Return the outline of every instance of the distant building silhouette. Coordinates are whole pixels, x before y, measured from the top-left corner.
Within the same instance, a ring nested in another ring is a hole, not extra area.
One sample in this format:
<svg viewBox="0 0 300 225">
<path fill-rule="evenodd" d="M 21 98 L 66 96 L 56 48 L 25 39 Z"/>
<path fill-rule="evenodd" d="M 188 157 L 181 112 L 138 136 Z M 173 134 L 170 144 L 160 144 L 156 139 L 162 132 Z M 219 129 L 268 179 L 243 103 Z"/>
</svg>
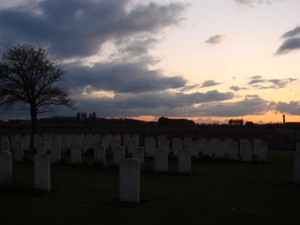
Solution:
<svg viewBox="0 0 300 225">
<path fill-rule="evenodd" d="M 283 113 L 283 124 L 285 124 L 285 115 Z"/>
</svg>

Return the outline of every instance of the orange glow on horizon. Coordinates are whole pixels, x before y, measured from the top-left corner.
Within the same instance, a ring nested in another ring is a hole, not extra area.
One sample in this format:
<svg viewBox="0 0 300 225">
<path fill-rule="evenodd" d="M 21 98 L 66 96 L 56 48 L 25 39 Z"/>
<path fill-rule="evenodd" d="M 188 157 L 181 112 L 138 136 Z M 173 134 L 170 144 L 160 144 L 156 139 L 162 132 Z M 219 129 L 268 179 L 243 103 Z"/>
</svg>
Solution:
<svg viewBox="0 0 300 225">
<path fill-rule="evenodd" d="M 244 121 L 245 122 L 250 121 L 257 124 L 278 123 L 283 123 L 283 113 L 267 112 L 266 114 L 262 115 L 253 115 L 237 117 L 184 117 L 172 117 L 164 116 L 171 119 L 185 119 L 192 120 L 199 124 L 204 123 L 208 124 L 213 123 L 224 124 L 228 124 L 229 119 L 243 119 Z M 144 115 L 142 116 L 134 117 L 130 117 L 130 118 L 138 120 L 147 121 L 155 121 L 155 122 L 161 117 L 157 117 L 149 115 Z M 300 116 L 294 115 L 285 114 L 285 122 L 300 122 Z"/>
</svg>

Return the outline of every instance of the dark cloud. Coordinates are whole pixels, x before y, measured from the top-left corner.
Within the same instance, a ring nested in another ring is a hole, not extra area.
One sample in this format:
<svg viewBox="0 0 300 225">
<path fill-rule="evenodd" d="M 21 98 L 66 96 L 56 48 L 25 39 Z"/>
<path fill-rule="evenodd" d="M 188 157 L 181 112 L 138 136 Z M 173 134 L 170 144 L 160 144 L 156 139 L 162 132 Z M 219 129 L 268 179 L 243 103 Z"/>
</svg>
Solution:
<svg viewBox="0 0 300 225">
<path fill-rule="evenodd" d="M 233 98 L 233 94 L 229 92 L 222 93 L 215 90 L 202 93 L 197 92 L 189 94 L 164 92 L 152 92 L 136 94 L 117 94 L 112 98 L 105 97 L 97 98 L 87 97 L 89 98 L 78 98 L 78 108 L 86 110 L 94 110 L 98 116 L 123 117 L 144 115 L 163 116 L 161 115 L 170 116 L 195 116 L 198 114 L 195 110 L 194 104 L 201 104 L 199 103 L 229 100 Z"/>
<path fill-rule="evenodd" d="M 85 57 L 97 54 L 103 44 L 113 40 L 120 40 L 137 35 L 152 35 L 161 31 L 166 27 L 179 24 L 182 19 L 182 15 L 187 6 L 186 4 L 178 3 L 171 3 L 166 5 L 155 3 L 151 3 L 143 5 L 136 5 L 129 7 L 130 0 L 84 0 L 73 0 L 71 4 L 69 0 L 47 0 L 43 1 L 33 1 L 27 2 L 26 7 L 24 5 L 0 10 L 0 44 L 5 45 L 9 42 L 13 44 L 18 43 L 30 43 L 47 47 L 48 50 L 62 57 L 70 58 L 75 57 Z M 142 54 L 148 50 L 141 47 L 134 48 L 129 48 L 128 51 L 134 54 Z"/>
<path fill-rule="evenodd" d="M 88 87 L 88 94 L 98 91 L 110 91 L 118 93 L 139 93 L 153 91 L 162 91 L 170 89 L 184 88 L 187 82 L 185 79 L 180 76 L 165 76 L 161 70 L 149 70 L 147 65 L 139 62 L 135 63 L 121 62 L 109 62 L 105 63 L 95 63 L 92 67 L 70 64 L 69 65 L 68 88 L 72 90 L 72 93 L 82 93 L 85 88 Z"/>
<path fill-rule="evenodd" d="M 149 49 L 151 49 L 160 41 L 156 38 L 147 36 L 139 36 L 132 39 L 117 40 L 115 43 L 118 49 L 117 49 L 119 53 L 122 57 L 128 58 L 137 57 L 143 57 L 148 55 Z"/>
<path fill-rule="evenodd" d="M 205 42 L 209 44 L 216 44 L 221 43 L 225 36 L 223 35 L 215 35 L 211 37 L 207 40 Z"/>
<path fill-rule="evenodd" d="M 298 101 L 291 101 L 290 103 L 280 102 L 277 103 L 275 107 L 275 109 L 281 112 L 282 113 L 286 113 L 292 115 L 300 115 L 300 102 Z"/>
<path fill-rule="evenodd" d="M 204 103 L 195 110 L 202 116 L 213 116 L 224 117 L 254 115 L 259 115 L 263 114 L 270 109 L 269 108 L 268 102 L 258 97 L 253 97 L 255 98 L 246 98 L 242 101 L 224 103 L 226 102 Z"/>
<path fill-rule="evenodd" d="M 247 83 L 253 87 L 259 89 L 278 89 L 286 87 L 288 84 L 293 82 L 297 80 L 297 79 L 292 78 L 282 79 L 265 79 L 260 76 L 254 76 L 250 78 L 251 80 Z"/>
<path fill-rule="evenodd" d="M 191 90 L 200 86 L 197 84 L 193 85 L 189 85 L 179 89 L 180 92 L 190 91 Z"/>
<path fill-rule="evenodd" d="M 282 38 L 291 38 L 297 36 L 299 36 L 300 34 L 300 26 L 297 27 L 285 33 L 280 37 Z"/>
<path fill-rule="evenodd" d="M 251 76 L 251 81 L 248 82 L 248 85 L 253 85 L 254 84 L 261 83 L 265 82 L 265 78 L 264 80 L 261 76 L 253 76 L 252 78 Z"/>
<path fill-rule="evenodd" d="M 236 3 L 240 5 L 244 5 L 252 7 L 255 5 L 264 4 L 264 3 L 269 4 L 272 2 L 277 1 L 279 0 L 235 0 Z"/>
<path fill-rule="evenodd" d="M 201 86 L 201 88 L 205 87 L 209 87 L 218 85 L 221 83 L 216 82 L 213 80 L 207 80 L 203 82 Z"/>
<path fill-rule="evenodd" d="M 236 86 L 232 86 L 231 85 L 230 90 L 236 91 L 243 90 L 247 90 L 247 88 Z"/>
<path fill-rule="evenodd" d="M 288 84 L 292 82 L 297 80 L 298 79 L 289 78 L 287 79 L 270 79 L 267 81 L 273 84 L 269 87 L 272 88 L 277 89 L 286 87 Z"/>
<path fill-rule="evenodd" d="M 277 49 L 276 53 L 277 55 L 284 54 L 288 53 L 292 51 L 299 50 L 300 48 L 300 38 L 292 38 L 285 40 L 281 46 Z"/>
</svg>

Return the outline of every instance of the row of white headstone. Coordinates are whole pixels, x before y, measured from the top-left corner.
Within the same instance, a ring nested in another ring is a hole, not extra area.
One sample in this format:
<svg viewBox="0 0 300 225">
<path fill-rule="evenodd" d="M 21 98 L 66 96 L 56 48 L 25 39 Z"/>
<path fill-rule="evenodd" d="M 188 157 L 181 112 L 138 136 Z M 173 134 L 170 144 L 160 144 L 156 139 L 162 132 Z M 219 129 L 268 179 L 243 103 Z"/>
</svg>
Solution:
<svg viewBox="0 0 300 225">
<path fill-rule="evenodd" d="M 194 141 L 189 138 L 185 138 L 184 141 L 176 137 L 172 139 L 172 147 L 173 155 L 177 157 L 179 150 L 189 149 L 191 156 L 198 157 L 201 155 L 218 158 L 227 158 L 230 160 L 239 160 L 240 157 L 242 161 L 249 162 L 253 160 L 253 156 L 257 156 L 257 161 L 266 162 L 268 161 L 268 154 L 267 143 L 263 142 L 259 139 L 255 139 L 253 143 L 245 139 L 241 139 L 239 144 L 231 139 L 225 139 L 223 142 L 215 138 L 210 141 L 205 139 L 201 139 Z M 42 138 L 37 135 L 34 138 L 35 142 L 36 152 L 39 154 L 46 154 L 49 150 L 51 154 L 51 163 L 58 163 L 61 159 L 61 154 L 65 154 L 69 148 L 71 152 L 71 163 L 76 164 L 81 163 L 81 153 L 85 153 L 90 149 L 95 148 L 99 148 L 100 134 L 95 142 L 96 138 L 80 136 L 68 136 L 48 138 L 44 137 Z M 104 146 L 104 151 L 110 147 L 114 152 L 122 158 L 122 147 L 126 148 L 128 153 L 133 154 L 133 149 L 139 147 L 139 138 L 137 135 L 127 139 L 126 146 L 121 146 L 121 137 L 112 137 L 109 142 L 109 136 L 102 136 L 101 145 Z M 151 137 L 146 137 L 144 143 L 145 157 L 156 157 L 156 149 L 167 149 L 167 156 L 170 152 L 170 146 L 169 141 L 163 136 L 159 136 L 157 142 Z M 24 148 L 23 147 L 23 142 L 16 139 L 12 145 L 14 149 L 14 161 L 22 161 Z M 2 139 L 1 144 L 1 151 L 10 151 L 10 143 L 8 139 Z M 104 155 L 97 150 L 97 155 Z M 117 164 L 115 161 L 119 157 L 116 157 L 113 162 Z"/>
<path fill-rule="evenodd" d="M 202 144 L 202 154 L 211 156 L 220 157 L 220 151 L 225 152 L 222 145 L 223 144 L 227 143 L 229 160 L 231 155 L 230 152 L 234 152 L 234 155 L 238 157 L 238 152 L 237 143 L 227 138 L 224 142 L 220 142 L 217 138 L 210 141 L 203 140 L 195 141 L 191 141 L 184 146 L 191 148 L 189 150 L 183 149 L 181 147 L 175 150 L 177 146 L 181 146 L 182 141 L 177 138 L 173 138 L 173 153 L 178 156 L 178 172 L 191 172 L 191 156 L 196 152 L 195 156 L 199 156 L 201 142 Z M 127 145 L 128 153 L 131 153 L 133 158 L 138 159 L 141 165 L 144 166 L 145 151 L 150 156 L 155 156 L 155 171 L 168 171 L 168 162 L 169 146 L 168 141 L 162 135 L 158 139 L 158 144 L 159 148 L 154 148 L 156 147 L 154 138 L 149 137 L 145 138 L 145 149 L 141 147 L 138 147 L 138 136 L 128 140 Z M 70 146 L 71 164 L 80 164 L 83 150 L 78 137 L 72 137 L 72 142 Z M 125 147 L 120 145 L 120 138 L 112 138 L 111 145 L 113 153 L 113 163 L 119 165 L 121 160 L 125 159 Z M 262 149 L 256 148 L 252 149 L 252 143 L 243 139 L 240 142 L 240 152 L 243 161 L 250 161 L 255 150 L 259 153 Z M 59 142 L 52 142 L 59 139 L 54 138 L 50 145 L 50 161 L 55 164 L 61 160 L 61 148 Z M 95 162 L 102 162 L 105 166 L 105 150 L 108 148 L 103 145 L 97 144 L 93 146 L 94 150 L 94 156 Z M 294 158 L 294 177 L 295 183 L 299 183 L 299 155 L 300 143 L 298 143 Z M 12 164 L 0 162 L 0 167 L 2 163 L 4 168 L 9 168 L 1 171 L 1 178 L 4 179 L 11 177 L 10 169 Z M 46 155 L 47 148 L 45 142 L 37 142 L 37 155 Z M 23 149 L 15 146 L 22 146 L 22 144 L 15 144 L 23 141 L 15 141 L 14 148 L 14 159 L 17 161 L 21 158 L 22 150 L 19 151 L 15 149 Z M 2 152 L 9 152 L 9 141 L 4 138 L 1 143 Z M 254 146 L 264 146 L 263 150 L 268 151 L 265 144 L 259 140 L 254 140 Z M 81 143 L 86 143 L 85 139 L 90 145 L 91 139 L 82 137 Z M 11 157 L 4 154 L 3 159 Z M 194 148 L 193 146 L 198 146 Z"/>
</svg>

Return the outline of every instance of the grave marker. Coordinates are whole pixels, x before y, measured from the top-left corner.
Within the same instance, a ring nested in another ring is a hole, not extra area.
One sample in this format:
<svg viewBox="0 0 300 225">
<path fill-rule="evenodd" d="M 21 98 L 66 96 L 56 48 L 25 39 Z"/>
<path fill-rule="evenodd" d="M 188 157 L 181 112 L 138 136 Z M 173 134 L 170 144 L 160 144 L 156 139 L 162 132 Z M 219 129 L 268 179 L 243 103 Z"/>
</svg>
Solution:
<svg viewBox="0 0 300 225">
<path fill-rule="evenodd" d="M 105 167 L 106 161 L 106 153 L 105 146 L 103 145 L 98 144 L 94 145 L 94 160 L 97 164 L 97 162 L 101 162 L 104 167 Z"/>
<path fill-rule="evenodd" d="M 8 140 L 3 139 L 5 140 L 1 140 L 1 152 L 10 152 L 10 141 Z"/>
<path fill-rule="evenodd" d="M 23 160 L 24 153 L 23 150 L 23 142 L 21 141 L 15 141 L 14 146 L 14 161 L 17 162 L 22 162 Z"/>
<path fill-rule="evenodd" d="M 156 150 L 155 159 L 155 171 L 160 172 L 164 172 L 168 171 L 168 150 L 164 148 L 160 148 Z"/>
<path fill-rule="evenodd" d="M 76 165 L 81 164 L 82 158 L 81 149 L 81 145 L 79 144 L 71 144 L 70 149 L 71 147 L 70 156 L 71 160 L 71 164 Z"/>
<path fill-rule="evenodd" d="M 50 155 L 51 159 L 51 163 L 56 164 L 60 162 L 61 160 L 61 150 L 60 143 L 54 142 L 52 142 L 50 147 L 51 149 Z"/>
<path fill-rule="evenodd" d="M 263 162 L 267 162 L 268 160 L 268 146 L 267 142 L 260 142 L 256 148 L 257 148 L 257 153 L 256 151 L 257 159 L 258 161 Z"/>
<path fill-rule="evenodd" d="M 0 152 L 0 184 L 6 183 L 11 184 L 12 180 L 12 153 L 7 151 L 4 151 Z"/>
<path fill-rule="evenodd" d="M 145 142 L 145 148 L 146 156 L 149 157 L 155 157 L 155 141 L 152 137 L 151 139 L 146 139 Z"/>
<path fill-rule="evenodd" d="M 47 150 L 46 152 L 46 143 L 44 142 L 38 142 L 37 145 L 37 154 L 46 154 Z"/>
<path fill-rule="evenodd" d="M 126 202 L 130 203 L 139 204 L 140 200 L 140 165 L 139 160 L 135 159 L 122 159 L 120 162 L 120 167 L 119 188 L 119 200 L 122 202 Z"/>
<path fill-rule="evenodd" d="M 140 163 L 140 167 L 141 169 L 144 168 L 145 164 L 145 152 L 143 147 L 137 147 L 133 149 L 132 158 L 137 159 L 138 159 Z"/>
<path fill-rule="evenodd" d="M 186 173 L 191 174 L 191 151 L 189 150 L 179 150 L 178 155 L 178 172 L 181 173 Z"/>
<path fill-rule="evenodd" d="M 112 149 L 113 153 L 113 164 L 118 165 L 119 165 L 121 160 L 125 158 L 125 147 L 123 146 L 116 146 Z"/>
<path fill-rule="evenodd" d="M 238 146 L 238 142 L 234 141 L 232 141 L 228 143 L 228 159 L 231 160 L 238 161 L 239 159 L 239 153 Z"/>
<path fill-rule="evenodd" d="M 295 151 L 294 154 L 294 184 L 300 185 L 300 151 Z"/>
<path fill-rule="evenodd" d="M 41 189 L 46 191 L 49 192 L 51 191 L 51 187 L 50 170 L 50 156 L 46 154 L 35 154 L 34 159 L 34 172 L 35 188 Z"/>
</svg>

